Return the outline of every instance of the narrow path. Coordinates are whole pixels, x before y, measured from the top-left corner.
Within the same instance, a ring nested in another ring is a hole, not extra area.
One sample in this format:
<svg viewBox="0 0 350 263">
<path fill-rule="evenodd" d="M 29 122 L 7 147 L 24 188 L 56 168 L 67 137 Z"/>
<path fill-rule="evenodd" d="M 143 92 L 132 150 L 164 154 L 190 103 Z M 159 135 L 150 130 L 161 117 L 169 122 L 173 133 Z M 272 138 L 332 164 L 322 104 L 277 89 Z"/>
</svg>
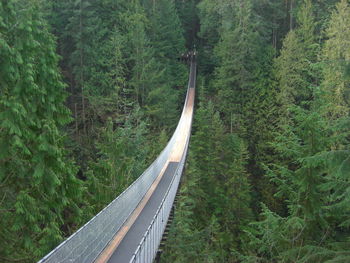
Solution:
<svg viewBox="0 0 350 263">
<path fill-rule="evenodd" d="M 110 243 L 94 263 L 128 263 L 136 250 L 143 236 L 146 232 L 170 185 L 177 169 L 179 163 L 185 151 L 188 138 L 190 135 L 194 103 L 196 71 L 196 63 L 192 62 L 190 67 L 189 86 L 187 97 L 182 115 L 178 125 L 178 132 L 174 146 L 162 170 L 146 194 L 132 214 Z"/>
<path fill-rule="evenodd" d="M 142 211 L 121 242 L 111 257 L 108 261 L 108 263 L 116 263 L 129 262 L 133 255 L 139 243 L 151 222 L 171 182 L 176 170 L 178 163 L 176 162 L 170 162 L 167 167 L 162 178 L 153 194 Z"/>
</svg>

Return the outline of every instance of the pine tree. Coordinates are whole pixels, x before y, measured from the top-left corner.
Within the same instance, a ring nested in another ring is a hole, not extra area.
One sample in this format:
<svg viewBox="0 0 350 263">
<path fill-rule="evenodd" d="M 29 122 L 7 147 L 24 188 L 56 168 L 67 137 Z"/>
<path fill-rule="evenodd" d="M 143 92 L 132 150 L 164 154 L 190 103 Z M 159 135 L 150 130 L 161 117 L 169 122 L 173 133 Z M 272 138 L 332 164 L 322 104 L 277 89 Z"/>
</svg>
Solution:
<svg viewBox="0 0 350 263">
<path fill-rule="evenodd" d="M 0 219 L 1 235 L 0 255 L 2 261 L 18 260 L 24 262 L 28 262 L 41 257 L 56 245 L 61 240 L 63 235 L 71 232 L 80 221 L 78 204 L 81 203 L 81 184 L 75 177 L 76 168 L 64 148 L 65 135 L 59 130 L 71 121 L 70 113 L 64 105 L 66 95 L 58 68 L 58 57 L 55 52 L 55 42 L 53 37 L 48 31 L 48 27 L 42 16 L 38 1 L 10 1 L 0 3 L 1 30 L 0 41 L 1 64 L 0 69 L 1 94 L 0 99 L 0 140 L 1 150 L 0 163 L 1 215 Z"/>
<path fill-rule="evenodd" d="M 324 64 L 324 80 L 322 84 L 325 91 L 326 100 L 329 104 L 328 114 L 329 114 L 331 118 L 337 118 L 343 116 L 347 116 L 349 113 L 349 92 L 347 88 L 350 83 L 350 79 L 346 72 L 349 67 L 350 53 L 349 49 L 350 31 L 349 27 L 350 23 L 350 7 L 347 1 L 342 0 L 337 4 L 336 9 L 332 14 L 326 33 L 328 39 L 326 40 L 322 54 Z"/>
<path fill-rule="evenodd" d="M 90 163 L 87 173 L 87 184 L 88 188 L 87 197 L 91 205 L 89 209 L 92 215 L 96 214 L 129 186 L 133 181 L 137 179 L 146 167 L 147 156 L 149 151 L 148 147 L 138 147 L 141 145 L 146 145 L 145 137 L 146 131 L 145 123 L 141 119 L 142 115 L 139 111 L 135 111 L 125 122 L 124 127 L 114 128 L 116 122 L 109 119 L 107 127 L 100 130 L 101 138 L 97 144 L 99 158 L 94 162 Z"/>
<path fill-rule="evenodd" d="M 289 162 L 274 164 L 274 168 L 268 172 L 268 176 L 277 186 L 276 197 L 284 199 L 287 207 L 287 216 L 282 216 L 265 207 L 261 215 L 263 220 L 254 224 L 255 231 L 251 232 L 251 241 L 257 252 L 265 258 L 267 262 L 272 259 L 284 260 L 288 262 L 298 257 L 307 257 L 311 251 L 307 246 L 317 245 L 323 239 L 329 238 L 329 226 L 326 221 L 323 206 L 326 202 L 325 193 L 321 191 L 321 187 L 325 182 L 327 159 L 321 154 L 331 146 L 331 128 L 322 116 L 318 103 L 311 103 L 309 111 L 298 106 L 291 107 L 292 123 L 286 124 L 283 128 L 283 132 L 276 137 L 274 144 L 275 149 L 279 156 Z"/>
<path fill-rule="evenodd" d="M 315 25 L 311 1 L 307 0 L 301 7 L 297 16 L 298 28 L 289 32 L 284 41 L 281 55 L 276 60 L 276 77 L 278 80 L 280 85 L 279 100 L 282 107 L 282 115 L 288 116 L 288 107 L 289 107 L 295 104 L 300 105 L 304 102 L 310 100 L 312 95 L 311 86 L 316 84 L 317 76 L 313 69 L 312 65 L 316 62 L 317 46 L 315 36 Z"/>
<path fill-rule="evenodd" d="M 190 156 L 191 160 L 188 177 L 185 183 L 179 211 L 176 215 L 176 224 L 173 231 L 177 233 L 172 235 L 173 241 L 182 239 L 183 246 L 173 243 L 169 244 L 170 255 L 166 256 L 167 260 L 179 259 L 181 263 L 189 258 L 195 262 L 207 261 L 220 262 L 229 262 L 233 259 L 230 250 L 240 250 L 244 241 L 243 227 L 249 220 L 252 215 L 250 208 L 250 187 L 245 167 L 247 155 L 243 141 L 236 135 L 226 133 L 224 125 L 211 102 L 206 103 L 201 102 L 195 117 L 194 127 L 195 131 L 192 140 Z M 191 246 L 192 250 L 188 252 L 188 246 Z"/>
<path fill-rule="evenodd" d="M 281 47 L 282 39 L 285 35 L 289 28 L 287 30 L 286 19 L 289 13 L 284 9 L 288 1 L 270 0 L 264 1 L 254 0 L 253 3 L 253 9 L 256 16 L 260 17 L 259 26 L 259 31 L 264 40 L 271 45 L 273 49 L 277 50 Z"/>
<path fill-rule="evenodd" d="M 272 46 L 263 46 L 259 50 L 260 57 L 257 62 L 258 66 L 255 73 L 256 80 L 254 81 L 253 88 L 246 94 L 249 98 L 246 104 L 244 112 L 244 124 L 247 128 L 244 138 L 246 142 L 249 155 L 246 166 L 251 178 L 253 188 L 254 198 L 253 202 L 255 211 L 259 210 L 258 202 L 263 202 L 276 209 L 281 210 L 281 202 L 273 197 L 275 190 L 274 184 L 269 181 L 265 174 L 266 172 L 265 167 L 274 162 L 277 157 L 271 144 L 274 139 L 276 130 L 278 126 L 279 116 L 278 112 L 279 106 L 276 97 L 278 93 L 278 87 L 277 83 L 274 79 L 273 68 L 273 59 L 275 54 Z"/>
<path fill-rule="evenodd" d="M 247 164 L 248 154 L 242 139 L 240 139 L 237 135 L 229 134 L 224 142 L 225 147 L 224 152 L 224 158 L 223 162 L 226 164 L 224 168 L 224 191 L 222 197 L 225 201 L 222 210 L 226 211 L 226 215 L 222 215 L 218 220 L 223 230 L 223 234 L 224 240 L 228 243 L 225 250 L 234 249 L 238 250 L 242 249 L 244 242 L 244 234 L 242 230 L 245 226 L 252 218 L 252 212 L 250 207 L 251 195 L 250 183 L 248 179 L 248 174 L 245 168 Z"/>
<path fill-rule="evenodd" d="M 284 107 L 285 115 L 288 115 L 287 111 L 289 107 L 293 105 L 299 101 L 300 95 L 300 91 L 307 87 L 307 83 L 301 74 L 305 70 L 306 66 L 303 59 L 303 50 L 300 44 L 299 45 L 299 40 L 294 30 L 288 33 L 288 34 L 283 43 L 284 45 L 282 49 L 280 57 L 277 58 L 276 63 L 277 71 L 276 76 L 279 81 L 280 87 L 279 99 L 280 103 Z"/>
<path fill-rule="evenodd" d="M 234 7 L 235 16 L 233 20 L 223 21 L 223 27 L 222 38 L 216 50 L 217 54 L 221 59 L 221 64 L 216 70 L 216 77 L 215 86 L 218 94 L 218 98 L 221 102 L 221 110 L 224 114 L 225 123 L 229 125 L 232 132 L 234 128 L 244 132 L 243 122 L 245 106 L 249 99 L 248 95 L 254 81 L 254 72 L 256 68 L 255 62 L 257 53 L 257 46 L 260 41 L 258 33 L 254 31 L 255 22 L 252 18 L 252 10 L 250 1 L 239 1 Z"/>
<path fill-rule="evenodd" d="M 128 42 L 130 46 L 128 52 L 130 52 L 130 60 L 132 64 L 131 71 L 132 75 L 130 82 L 132 89 L 134 100 L 138 102 L 139 105 L 143 106 L 145 105 L 147 96 L 156 79 L 159 77 L 159 72 L 156 73 L 157 65 L 153 57 L 154 51 L 150 45 L 150 41 L 146 34 L 146 27 L 149 23 L 145 13 L 138 1 L 131 1 L 132 8 L 132 12 L 129 13 L 130 29 L 128 33 Z"/>
<path fill-rule="evenodd" d="M 219 8 L 227 2 L 222 1 L 221 5 L 218 1 L 203 0 L 199 2 L 197 6 L 200 23 L 200 29 L 198 33 L 198 37 L 202 43 L 199 48 L 200 56 L 198 57 L 201 70 L 206 77 L 211 78 L 215 68 L 218 64 L 217 58 L 213 55 L 214 48 L 220 40 L 220 30 L 222 23 L 222 15 L 220 11 L 226 8 Z"/>
<path fill-rule="evenodd" d="M 223 150 L 222 148 L 224 135 L 224 127 L 217 111 L 216 113 L 211 101 L 207 105 L 200 103 L 198 111 L 196 113 L 194 128 L 196 131 L 193 137 L 193 150 L 196 160 L 196 165 L 199 173 L 203 173 L 207 176 L 202 176 L 200 184 L 204 192 L 209 196 L 214 196 L 215 186 L 215 176 L 219 176 L 222 169 L 222 161 L 219 159 Z M 203 205 L 201 213 L 206 219 L 208 212 L 215 210 L 215 205 L 211 203 L 212 199 L 209 199 L 205 208 Z"/>
<path fill-rule="evenodd" d="M 169 238 L 164 251 L 165 252 L 161 257 L 161 262 L 204 262 L 209 260 L 212 256 L 210 252 L 207 248 L 211 233 L 205 229 L 200 229 L 197 222 L 197 215 L 194 211 L 194 208 L 201 205 L 201 201 L 206 197 L 198 184 L 199 182 L 199 174 L 190 168 L 191 169 L 187 169 L 186 176 L 183 180 L 180 190 L 180 197 L 178 201 L 178 206 L 176 207 L 174 220 L 169 232 Z M 189 161 L 194 162 L 192 155 L 190 151 L 189 157 Z"/>
<path fill-rule="evenodd" d="M 182 95 L 179 104 L 179 93 L 183 95 L 186 89 L 181 89 L 180 92 L 174 88 L 186 86 L 187 76 L 187 70 L 185 66 L 177 61 L 179 57 L 184 50 L 185 41 L 183 37 L 180 22 L 174 2 L 161 0 L 162 1 L 144 1 L 144 6 L 150 26 L 146 28 L 149 36 L 151 46 L 154 51 L 153 55 L 157 63 L 157 66 L 161 72 L 150 90 L 146 100 L 146 105 L 147 112 L 154 121 L 152 122 L 161 125 L 172 126 L 172 120 L 177 119 L 179 105 L 182 101 Z"/>
<path fill-rule="evenodd" d="M 204 1 L 199 0 L 195 0 L 181 1 L 175 0 L 175 5 L 181 22 L 181 26 L 184 32 L 184 36 L 186 41 L 186 45 L 187 49 L 191 49 L 196 42 L 197 40 L 197 32 L 199 31 L 199 27 L 198 8 L 197 10 L 198 4 L 199 4 Z"/>
<path fill-rule="evenodd" d="M 289 96 L 289 100 L 285 99 L 282 105 L 288 110 L 288 120 L 282 121 L 279 131 L 273 144 L 281 160 L 276 162 L 273 169 L 267 172 L 271 179 L 278 187 L 277 197 L 285 199 L 288 213 L 284 216 L 275 213 L 265 206 L 261 214 L 262 220 L 253 224 L 253 231 L 251 231 L 250 245 L 256 250 L 256 256 L 247 256 L 243 257 L 246 263 L 263 257 L 263 262 L 275 259 L 287 262 L 297 260 L 297 262 L 345 262 L 349 256 L 343 251 L 347 243 L 346 238 L 338 234 L 336 225 L 341 226 L 344 220 L 347 210 L 340 193 L 347 190 L 346 182 L 341 188 L 336 182 L 341 178 L 345 179 L 345 174 L 340 172 L 346 164 L 347 151 L 338 151 L 336 147 L 347 147 L 348 143 L 344 131 L 344 121 L 340 118 L 334 120 L 334 115 L 324 114 L 329 105 L 323 90 L 316 86 L 319 77 L 319 72 L 313 70 L 318 51 L 313 34 L 315 27 L 310 11 L 312 6 L 310 1 L 305 1 L 298 15 L 299 27 L 290 33 L 285 40 L 284 47 L 280 56 L 276 61 L 278 68 L 285 71 L 278 73 L 280 77 L 281 93 Z M 307 87 L 310 95 L 303 97 Z M 349 231 L 345 222 L 343 231 Z M 344 213 L 337 209 L 341 206 Z M 297 48 L 302 55 L 297 55 Z"/>
</svg>

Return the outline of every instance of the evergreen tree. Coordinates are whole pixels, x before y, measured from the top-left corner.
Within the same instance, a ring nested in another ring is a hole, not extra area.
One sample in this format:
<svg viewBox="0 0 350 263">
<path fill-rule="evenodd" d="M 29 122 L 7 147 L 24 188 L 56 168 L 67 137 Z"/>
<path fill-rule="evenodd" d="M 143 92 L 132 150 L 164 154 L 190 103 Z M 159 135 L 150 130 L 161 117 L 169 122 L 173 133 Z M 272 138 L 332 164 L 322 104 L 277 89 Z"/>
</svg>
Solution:
<svg viewBox="0 0 350 263">
<path fill-rule="evenodd" d="M 313 9 L 310 1 L 308 0 L 303 4 L 297 17 L 298 23 L 298 28 L 288 33 L 284 41 L 281 55 L 276 60 L 276 77 L 280 83 L 279 101 L 282 106 L 282 115 L 288 118 L 288 108 L 293 105 L 302 105 L 302 103 L 311 99 L 311 85 L 316 84 L 316 76 L 312 66 L 316 61 L 316 51 L 317 46 L 315 38 L 315 25 L 313 17 Z"/>
<path fill-rule="evenodd" d="M 212 103 L 205 104 L 201 102 L 195 118 L 194 126 L 195 130 L 192 141 L 190 154 L 191 160 L 188 177 L 185 183 L 179 210 L 176 215 L 176 220 L 169 247 L 170 254 L 165 255 L 166 260 L 176 260 L 180 262 L 186 262 L 189 258 L 195 262 L 229 262 L 234 259 L 230 251 L 240 250 L 244 241 L 244 234 L 241 229 L 251 219 L 250 200 L 250 189 L 247 175 L 245 170 L 246 152 L 243 142 L 239 137 L 232 134 L 227 134 L 223 124 L 214 108 Z M 177 245 L 180 239 L 186 245 Z M 190 245 L 192 250 L 187 250 Z"/>
<path fill-rule="evenodd" d="M 108 120 L 107 128 L 101 128 L 101 138 L 98 143 L 97 147 L 100 151 L 98 160 L 90 165 L 87 173 L 88 197 L 90 206 L 89 210 L 92 211 L 92 215 L 97 213 L 115 198 L 141 174 L 146 167 L 148 151 L 148 147 L 138 147 L 145 144 L 145 138 L 146 130 L 145 123 L 140 120 L 142 116 L 139 111 L 135 111 L 125 122 L 124 127 L 113 128 L 114 124 L 112 120 Z"/>
<path fill-rule="evenodd" d="M 212 1 L 204 0 L 199 2 L 197 6 L 199 15 L 200 23 L 200 31 L 198 32 L 198 36 L 200 39 L 200 44 L 199 51 L 201 55 L 199 56 L 198 61 L 201 66 L 200 70 L 209 78 L 213 77 L 211 75 L 214 71 L 215 67 L 218 63 L 216 56 L 214 56 L 213 52 L 214 48 L 220 40 L 220 30 L 222 23 L 222 15 L 220 11 L 226 10 L 223 8 L 219 8 L 223 5 L 228 1 L 222 1 L 221 3 L 218 1 Z"/>
<path fill-rule="evenodd" d="M 161 257 L 161 262 L 204 262 L 212 260 L 212 251 L 208 250 L 208 245 L 211 240 L 211 233 L 205 229 L 200 229 L 197 222 L 197 214 L 195 214 L 194 209 L 197 205 L 199 208 L 201 204 L 201 200 L 205 199 L 206 197 L 198 183 L 200 175 L 191 171 L 191 169 L 187 169 L 186 176 L 183 180 L 180 190 L 180 197 L 175 212 L 174 222 L 171 226 L 169 233 L 169 241 L 166 243 L 165 252 Z M 189 160 L 193 164 L 192 151 L 189 154 Z"/>
<path fill-rule="evenodd" d="M 302 262 L 336 262 L 345 258 L 344 249 L 347 243 L 343 237 L 337 233 L 336 225 L 344 220 L 343 213 L 332 216 L 344 199 L 340 197 L 340 191 L 335 195 L 330 193 L 335 191 L 336 178 L 344 178 L 336 166 L 340 163 L 344 164 L 343 159 L 339 158 L 342 154 L 338 152 L 338 162 L 335 161 L 334 153 L 328 151 L 335 140 L 344 142 L 344 135 L 332 136 L 334 130 L 341 131 L 341 126 L 333 126 L 322 114 L 324 106 L 316 89 L 314 96 L 319 98 L 311 103 L 309 111 L 298 106 L 292 108 L 294 126 L 288 124 L 283 133 L 278 136 L 274 145 L 281 157 L 292 160 L 287 164 L 275 164 L 274 169 L 269 172 L 269 177 L 279 187 L 275 197 L 283 198 L 287 206 L 287 216 L 281 215 L 274 212 L 264 205 L 261 215 L 262 220 L 253 224 L 250 233 L 250 251 L 256 251 L 255 256 L 244 256 L 244 262 L 251 262 L 260 258 L 264 263 L 273 260 L 288 262 L 294 261 Z M 343 186 L 341 192 L 348 186 Z M 342 211 L 346 213 L 347 209 Z"/>
<path fill-rule="evenodd" d="M 146 29 L 148 33 L 153 52 L 153 56 L 157 64 L 158 71 L 161 72 L 150 89 L 145 103 L 147 112 L 153 120 L 153 124 L 171 126 L 178 113 L 178 105 L 182 105 L 183 96 L 179 97 L 179 92 L 175 88 L 186 85 L 187 77 L 187 71 L 185 66 L 177 61 L 184 49 L 185 42 L 182 33 L 180 21 L 173 1 L 160 0 L 162 1 L 142 1 L 149 20 L 150 26 Z M 181 89 L 182 96 L 186 89 Z"/>
<path fill-rule="evenodd" d="M 2 261 L 14 261 L 30 262 L 41 257 L 61 241 L 63 234 L 69 234 L 80 221 L 79 217 L 80 211 L 78 207 L 82 190 L 81 184 L 75 177 L 76 168 L 69 158 L 64 146 L 65 135 L 59 129 L 71 122 L 70 113 L 64 105 L 66 95 L 58 68 L 58 57 L 55 52 L 55 42 L 53 37 L 48 31 L 48 27 L 42 16 L 38 1 L 1 1 L 0 8 L 0 42 L 1 63 L 0 68 L 1 95 L 0 100 L 0 143 L 1 147 L 0 164 L 1 213 L 0 222 L 1 229 L 0 243 L 0 253 Z"/>
<path fill-rule="evenodd" d="M 272 0 L 262 1 L 257 0 L 253 2 L 253 9 L 256 16 L 260 17 L 259 26 L 258 24 L 259 31 L 264 40 L 271 45 L 277 51 L 281 46 L 282 39 L 288 30 L 286 20 L 288 16 L 288 11 L 286 9 L 287 1 Z"/>
<path fill-rule="evenodd" d="M 192 49 L 193 45 L 196 43 L 197 37 L 197 33 L 199 30 L 199 20 L 198 15 L 197 4 L 201 2 L 200 0 L 189 0 L 185 1 L 179 0 L 175 0 L 175 5 L 178 12 L 179 17 L 181 21 L 181 26 L 184 32 L 184 36 L 186 41 L 186 45 L 187 49 Z"/>
<path fill-rule="evenodd" d="M 299 40 L 295 32 L 296 31 L 290 31 L 286 37 L 283 43 L 284 45 L 282 49 L 281 54 L 276 61 L 276 65 L 277 69 L 276 76 L 279 81 L 280 87 L 279 99 L 280 103 L 284 109 L 284 116 L 288 115 L 287 110 L 290 107 L 295 104 L 300 97 L 300 92 L 307 87 L 307 83 L 305 79 L 302 75 L 306 67 L 303 58 L 303 50 L 299 42 Z"/>
<path fill-rule="evenodd" d="M 0 8 L 0 262 L 31 262 L 46 253 L 112 200 L 128 186 L 161 151 L 176 121 L 185 90 L 178 87 L 185 86 L 187 79 L 186 67 L 177 61 L 180 55 L 196 43 L 199 53 L 198 59 L 199 77 L 203 84 L 199 107 L 195 117 L 187 173 L 182 185 L 180 199 L 163 262 L 349 262 L 350 209 L 349 154 L 350 9 L 348 0 L 313 1 L 309 0 L 156 0 L 48 0 L 2 0 Z M 56 45 L 50 30 L 56 35 L 61 62 L 56 54 Z M 65 104 L 73 111 L 74 123 L 71 118 Z M 71 135 L 68 141 L 62 128 Z"/>
<path fill-rule="evenodd" d="M 251 231 L 251 248 L 255 248 L 256 256 L 243 256 L 245 262 L 251 262 L 258 259 L 267 262 L 274 259 L 286 262 L 294 261 L 301 262 L 347 262 L 348 256 L 344 249 L 347 244 L 346 238 L 338 233 L 337 227 L 341 225 L 343 233 L 348 231 L 344 216 L 348 210 L 343 206 L 344 196 L 340 193 L 347 190 L 346 182 L 341 188 L 336 182 L 345 179 L 342 169 L 346 165 L 347 151 L 337 149 L 347 147 L 346 133 L 344 129 L 344 121 L 340 118 L 334 120 L 334 115 L 324 114 L 325 109 L 329 109 L 330 102 L 324 92 L 314 85 L 318 83 L 319 72 L 313 70 L 318 50 L 313 36 L 314 28 L 313 20 L 309 13 L 312 8 L 311 1 L 305 1 L 298 15 L 299 27 L 287 35 L 281 55 L 276 61 L 277 67 L 284 72 L 279 72 L 281 92 L 286 95 L 282 105 L 288 112 L 288 117 L 282 117 L 280 129 L 273 145 L 282 160 L 274 162 L 274 168 L 268 172 L 271 179 L 278 187 L 276 196 L 285 200 L 287 207 L 287 213 L 284 217 L 275 213 L 265 206 L 261 214 L 262 220 L 253 224 L 254 231 Z M 312 95 L 302 96 L 306 89 L 310 90 Z M 342 207 L 343 212 L 339 213 L 338 207 Z M 296 48 L 302 54 L 297 56 Z M 333 75 L 337 69 L 333 67 Z"/>
<path fill-rule="evenodd" d="M 336 9 L 332 14 L 326 33 L 328 39 L 326 40 L 322 54 L 322 56 L 324 63 L 324 79 L 322 85 L 325 91 L 326 100 L 329 104 L 329 108 L 327 111 L 331 118 L 337 118 L 343 116 L 347 116 L 349 113 L 349 92 L 348 87 L 350 84 L 350 79 L 347 73 L 349 67 L 350 53 L 349 45 L 350 35 L 350 31 L 349 27 L 350 23 L 350 7 L 348 1 L 341 0 L 337 5 Z"/>
<path fill-rule="evenodd" d="M 276 190 L 274 186 L 265 175 L 266 172 L 265 168 L 276 160 L 277 155 L 271 144 L 275 137 L 274 133 L 278 126 L 279 116 L 278 112 L 279 106 L 276 100 L 278 92 L 278 87 L 277 83 L 274 79 L 273 70 L 274 49 L 270 46 L 264 47 L 258 50 L 260 55 L 258 62 L 258 67 L 254 75 L 256 79 L 251 90 L 246 95 L 250 97 L 246 105 L 244 113 L 244 124 L 246 128 L 245 140 L 247 145 L 248 154 L 248 158 L 246 166 L 251 178 L 253 188 L 254 202 L 254 211 L 259 211 L 259 202 L 263 202 L 276 209 L 281 210 L 281 200 L 276 200 L 273 196 Z"/>
<path fill-rule="evenodd" d="M 215 84 L 218 94 L 218 98 L 221 102 L 221 110 L 224 114 L 224 120 L 230 127 L 231 132 L 234 129 L 244 131 L 243 123 L 244 115 L 244 111 L 247 101 L 249 101 L 249 94 L 254 81 L 254 72 L 256 69 L 256 64 L 257 46 L 259 42 L 259 35 L 254 31 L 255 22 L 252 18 L 252 10 L 250 1 L 241 1 L 232 7 L 235 16 L 233 20 L 223 21 L 223 27 L 222 38 L 216 50 L 217 53 L 221 60 L 220 66 L 216 69 L 216 80 Z"/>
</svg>

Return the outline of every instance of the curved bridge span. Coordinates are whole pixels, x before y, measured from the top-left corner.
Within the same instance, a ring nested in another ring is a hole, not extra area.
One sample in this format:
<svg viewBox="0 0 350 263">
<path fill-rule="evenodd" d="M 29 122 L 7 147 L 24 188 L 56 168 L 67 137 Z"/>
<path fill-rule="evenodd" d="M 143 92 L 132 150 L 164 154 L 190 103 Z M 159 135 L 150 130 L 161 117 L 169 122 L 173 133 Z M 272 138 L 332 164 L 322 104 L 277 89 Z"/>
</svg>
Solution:
<svg viewBox="0 0 350 263">
<path fill-rule="evenodd" d="M 178 125 L 172 137 L 162 152 L 143 174 L 120 195 L 76 232 L 37 263 L 89 263 L 93 262 L 100 263 L 107 262 L 111 263 L 144 262 L 152 262 L 156 255 L 173 204 L 185 163 L 190 138 L 193 114 L 196 79 L 196 66 L 195 55 L 191 59 L 189 79 L 186 100 Z"/>
</svg>

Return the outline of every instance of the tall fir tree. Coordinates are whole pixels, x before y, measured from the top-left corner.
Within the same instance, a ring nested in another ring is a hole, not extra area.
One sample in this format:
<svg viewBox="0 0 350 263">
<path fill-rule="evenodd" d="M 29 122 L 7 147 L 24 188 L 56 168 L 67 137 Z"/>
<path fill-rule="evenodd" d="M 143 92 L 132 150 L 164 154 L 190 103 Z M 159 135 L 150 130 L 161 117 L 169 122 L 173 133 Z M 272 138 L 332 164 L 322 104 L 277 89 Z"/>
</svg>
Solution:
<svg viewBox="0 0 350 263">
<path fill-rule="evenodd" d="M 218 113 L 211 102 L 206 103 L 202 101 L 195 117 L 194 127 L 195 131 L 192 140 L 190 156 L 191 163 L 185 183 L 179 210 L 176 214 L 176 220 L 168 247 L 170 254 L 165 255 L 165 259 L 172 261 L 176 259 L 183 263 L 190 258 L 193 262 L 211 261 L 216 262 L 229 262 L 236 259 L 231 252 L 241 249 L 244 242 L 244 234 L 241 228 L 251 219 L 252 213 L 250 206 L 250 185 L 245 168 L 247 158 L 245 146 L 242 139 L 233 134 L 227 134 Z M 184 246 L 177 244 L 176 240 L 182 240 Z M 192 251 L 187 250 L 189 245 Z"/>
<path fill-rule="evenodd" d="M 58 67 L 58 59 L 54 37 L 49 33 L 47 25 L 43 18 L 38 1 L 9 1 L 1 1 L 0 8 L 0 39 L 1 43 L 0 48 L 1 57 L 0 74 L 1 89 L 0 94 L 0 143 L 1 147 L 0 164 L 1 213 L 0 222 L 1 231 L 0 238 L 1 245 L 0 252 L 1 261 L 13 261 L 30 262 L 41 257 L 56 245 L 62 239 L 63 235 L 71 233 L 80 221 L 79 217 L 80 211 L 79 207 L 82 185 L 75 176 L 76 168 L 64 147 L 65 135 L 61 130 L 62 126 L 66 125 L 71 121 L 70 112 L 64 105 L 66 95 Z"/>
<path fill-rule="evenodd" d="M 329 104 L 328 114 L 329 114 L 331 118 L 336 118 L 349 115 L 349 98 L 350 94 L 348 88 L 350 84 L 350 78 L 348 72 L 350 67 L 349 59 L 350 61 L 350 51 L 349 47 L 350 31 L 349 27 L 350 21 L 350 7 L 348 1 L 341 0 L 337 5 L 336 9 L 332 14 L 329 23 L 329 25 L 326 31 L 327 40 L 326 40 L 322 54 L 322 58 L 324 62 L 324 79 L 322 85 L 324 88 L 326 100 Z"/>
<path fill-rule="evenodd" d="M 99 158 L 89 164 L 89 169 L 87 172 L 87 188 L 86 198 L 90 205 L 86 212 L 87 216 L 91 216 L 97 213 L 115 198 L 141 174 L 146 167 L 149 150 L 145 140 L 146 128 L 146 124 L 142 120 L 142 115 L 139 109 L 131 114 L 123 127 L 114 128 L 116 123 L 109 118 L 107 127 L 100 130 L 101 138 L 97 144 Z M 141 145 L 146 145 L 143 147 L 138 147 Z"/>
<path fill-rule="evenodd" d="M 242 1 L 232 4 L 231 9 L 234 13 L 234 17 L 229 17 L 223 21 L 223 26 L 221 34 L 221 40 L 216 49 L 218 56 L 221 60 L 220 65 L 216 70 L 216 78 L 215 85 L 220 103 L 220 109 L 224 116 L 225 123 L 230 126 L 231 133 L 234 130 L 244 132 L 244 111 L 246 104 L 249 100 L 250 89 L 253 89 L 254 73 L 256 69 L 257 47 L 260 42 L 259 35 L 254 28 L 256 26 L 252 12 L 252 5 L 251 1 Z"/>
<path fill-rule="evenodd" d="M 178 113 L 178 105 L 181 105 L 183 97 L 178 95 L 184 95 L 185 89 L 178 90 L 178 87 L 185 87 L 187 72 L 185 65 L 176 61 L 184 51 L 185 42 L 180 22 L 175 5 L 174 1 L 142 1 L 150 24 L 146 29 L 149 36 L 150 44 L 154 52 L 153 55 L 157 64 L 158 71 L 161 72 L 155 82 L 151 87 L 145 102 L 147 114 L 152 118 L 153 124 L 171 126 Z"/>
<path fill-rule="evenodd" d="M 340 193 L 347 190 L 346 175 L 342 172 L 347 163 L 347 150 L 339 150 L 347 147 L 348 143 L 346 137 L 346 122 L 338 115 L 336 120 L 332 114 L 324 114 L 332 101 L 327 100 L 327 92 L 318 86 L 320 75 L 319 71 L 314 71 L 318 48 L 313 34 L 315 27 L 310 11 L 312 8 L 311 1 L 306 0 L 299 11 L 297 19 L 299 27 L 290 33 L 285 40 L 284 47 L 280 57 L 276 60 L 277 68 L 284 70 L 284 74 L 280 72 L 280 92 L 290 97 L 286 100 L 282 104 L 288 112 L 282 113 L 282 124 L 273 144 L 281 160 L 274 161 L 274 167 L 268 174 L 273 182 L 279 187 L 276 196 L 285 200 L 287 211 L 286 215 L 275 213 L 265 206 L 261 214 L 262 220 L 253 224 L 255 230 L 251 232 L 251 248 L 255 247 L 256 255 L 243 257 L 245 262 L 251 262 L 258 259 L 264 262 L 275 259 L 286 262 L 294 261 L 299 262 L 345 262 L 349 259 L 344 249 L 347 244 L 346 238 L 338 233 L 337 227 L 342 226 L 342 232 L 348 234 L 348 226 L 343 219 L 348 210 L 343 206 L 344 196 Z M 325 77 L 332 69 L 334 74 L 338 68 L 334 67 L 325 71 Z M 297 48 L 301 51 L 301 56 L 291 51 Z M 343 180 L 343 186 L 336 186 L 339 179 Z M 321 64 L 328 64 L 330 61 L 324 60 Z M 337 19 L 338 14 L 334 13 L 333 19 Z M 340 213 L 339 207 L 343 207 L 344 211 Z M 309 94 L 303 96 L 307 89 Z M 292 67 L 293 71 L 285 70 Z"/>
</svg>

